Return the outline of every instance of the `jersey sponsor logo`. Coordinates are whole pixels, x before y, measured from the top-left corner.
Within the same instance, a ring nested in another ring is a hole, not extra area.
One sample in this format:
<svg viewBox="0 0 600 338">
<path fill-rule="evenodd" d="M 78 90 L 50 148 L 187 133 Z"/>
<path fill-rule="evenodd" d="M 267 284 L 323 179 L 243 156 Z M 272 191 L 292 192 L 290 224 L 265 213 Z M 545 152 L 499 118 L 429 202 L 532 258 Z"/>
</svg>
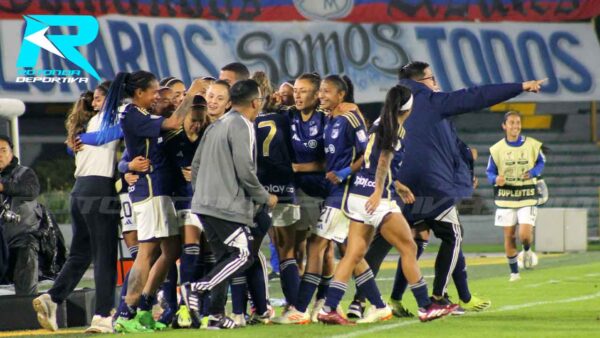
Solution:
<svg viewBox="0 0 600 338">
<path fill-rule="evenodd" d="M 337 139 L 339 135 L 339 129 L 334 127 L 334 129 L 332 131 L 331 136 L 333 139 Z"/>
<path fill-rule="evenodd" d="M 357 176 L 354 183 L 355 186 L 364 187 L 370 187 L 374 188 L 375 186 L 375 181 L 369 179 L 361 176 Z"/>
<path fill-rule="evenodd" d="M 266 185 L 264 186 L 266 190 L 270 193 L 277 194 L 287 193 L 292 194 L 295 192 L 293 186 L 279 185 L 269 184 L 271 185 Z"/>
<path fill-rule="evenodd" d="M 335 146 L 332 144 L 331 144 L 325 148 L 325 153 L 331 153 L 331 154 L 335 153 Z"/>
<path fill-rule="evenodd" d="M 307 142 L 307 146 L 312 149 L 313 149 L 317 148 L 318 144 L 319 143 L 315 140 L 310 140 Z"/>
<path fill-rule="evenodd" d="M 316 136 L 318 133 L 318 126 L 314 125 L 309 128 L 309 135 L 312 136 Z"/>
<path fill-rule="evenodd" d="M 362 142 L 367 142 L 368 138 L 364 130 L 359 130 L 356 134 L 359 141 Z"/>
</svg>

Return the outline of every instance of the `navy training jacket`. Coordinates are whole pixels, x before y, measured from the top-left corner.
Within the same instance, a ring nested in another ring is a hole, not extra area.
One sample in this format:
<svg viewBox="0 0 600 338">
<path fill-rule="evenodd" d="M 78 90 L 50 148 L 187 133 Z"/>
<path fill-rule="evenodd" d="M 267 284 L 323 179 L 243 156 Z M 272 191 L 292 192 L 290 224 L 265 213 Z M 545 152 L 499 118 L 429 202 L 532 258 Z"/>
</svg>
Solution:
<svg viewBox="0 0 600 338">
<path fill-rule="evenodd" d="M 468 162 L 461 147 L 465 147 L 459 139 L 449 117 L 482 109 L 507 100 L 523 92 L 521 83 L 496 84 L 480 86 L 449 92 L 434 92 L 422 83 L 403 78 L 399 83 L 411 89 L 414 98 L 412 113 L 403 125 L 406 130 L 404 159 L 399 174 L 400 181 L 411 189 L 417 200 L 413 205 L 405 205 L 403 212 L 409 222 L 435 217 L 464 198 L 468 198 L 473 194 L 472 177 Z"/>
</svg>

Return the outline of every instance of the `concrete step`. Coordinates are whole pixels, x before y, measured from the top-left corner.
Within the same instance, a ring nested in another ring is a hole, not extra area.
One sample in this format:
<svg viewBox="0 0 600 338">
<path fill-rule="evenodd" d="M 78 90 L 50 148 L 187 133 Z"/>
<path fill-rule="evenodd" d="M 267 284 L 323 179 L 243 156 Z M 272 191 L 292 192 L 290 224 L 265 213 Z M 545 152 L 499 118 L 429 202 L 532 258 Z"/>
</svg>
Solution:
<svg viewBox="0 0 600 338">
<path fill-rule="evenodd" d="M 551 198 L 558 197 L 585 197 L 594 198 L 598 199 L 599 193 L 599 187 L 593 186 L 585 186 L 555 187 L 550 184 L 548 186 Z M 481 185 L 478 191 L 481 196 L 488 198 L 493 198 L 493 190 L 491 185 Z"/>
<path fill-rule="evenodd" d="M 600 147 L 592 143 L 588 142 L 561 143 L 555 142 L 544 144 L 550 148 L 549 156 L 554 154 L 558 155 L 571 154 L 600 154 Z M 499 139 L 499 138 L 494 141 L 489 143 L 481 142 L 468 142 L 466 143 L 478 150 L 480 153 L 489 155 L 489 147 L 496 143 Z"/>
<path fill-rule="evenodd" d="M 547 184 L 551 186 L 585 186 L 587 185 L 596 187 L 600 187 L 600 179 L 599 175 L 546 175 L 545 173 L 544 178 Z M 490 185 L 487 182 L 487 177 L 484 172 L 477 171 L 480 173 L 477 176 L 482 187 Z"/>
<path fill-rule="evenodd" d="M 569 165 L 565 164 L 557 166 L 552 166 L 550 165 L 544 168 L 543 174 L 544 176 L 561 175 L 600 175 L 600 166 L 593 163 L 591 164 L 571 164 Z M 475 171 L 476 175 L 485 175 L 487 169 L 483 166 L 476 166 Z"/>
</svg>

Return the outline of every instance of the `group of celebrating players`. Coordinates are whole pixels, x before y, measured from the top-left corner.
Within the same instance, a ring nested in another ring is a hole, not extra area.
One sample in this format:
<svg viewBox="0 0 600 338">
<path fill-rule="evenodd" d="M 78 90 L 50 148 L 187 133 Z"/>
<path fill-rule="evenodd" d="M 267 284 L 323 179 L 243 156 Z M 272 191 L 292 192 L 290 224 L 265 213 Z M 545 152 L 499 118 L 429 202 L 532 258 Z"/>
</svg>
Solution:
<svg viewBox="0 0 600 338">
<path fill-rule="evenodd" d="M 274 90 L 265 72 L 250 73 L 242 63 L 231 63 L 222 68 L 218 79 L 209 76 L 196 79 L 188 89 L 182 81 L 171 76 L 160 80 L 148 72 L 119 73 L 113 81 L 100 84 L 92 95 L 83 95 L 71 112 L 67 144 L 75 155 L 77 165 L 103 155 L 106 162 L 123 143 L 124 147 L 118 166 L 117 191 L 120 199 L 121 233 L 135 261 L 122 289 L 121 300 L 114 317 L 98 309 L 88 332 L 146 332 L 172 327 L 236 328 L 252 324 L 306 324 L 312 322 L 342 325 L 372 323 L 415 314 L 400 301 L 408 286 L 419 305 L 415 315 L 424 322 L 452 314 L 486 310 L 492 303 L 469 293 L 465 260 L 461 250 L 462 232 L 455 203 L 473 193 L 473 153 L 456 135 L 448 117 L 487 107 L 525 92 L 539 92 L 541 81 L 484 86 L 448 93 L 440 92 L 430 67 L 424 62 L 412 62 L 399 69 L 400 83 L 388 90 L 380 116 L 369 124 L 354 102 L 352 81 L 346 76 L 306 73 Z M 275 244 L 279 258 L 281 287 L 287 304 L 279 317 L 270 305 L 266 261 L 259 248 L 267 234 Z M 391 247 L 401 253 L 390 302 L 384 301 L 374 278 Z M 417 261 L 427 244 L 430 230 L 441 239 L 431 297 Z M 56 330 L 56 303 L 61 302 L 60 292 L 52 290 L 33 301 L 41 326 Z M 492 183 L 530 186 L 542 169 L 538 167 L 531 177 L 520 171 L 527 183 L 504 180 L 506 149 L 493 152 L 498 167 L 487 170 Z M 352 276 L 358 291 L 345 314 L 339 306 Z M 451 302 L 446 289 L 452 277 L 459 293 L 459 303 Z M 151 312 L 160 290 L 163 312 L 156 321 Z M 541 153 L 541 143 L 521 141 L 531 146 L 533 156 Z M 225 310 L 229 289 L 233 305 L 229 316 Z M 104 149 L 105 153 L 97 152 L 84 158 L 85 149 Z M 336 266 L 333 254 L 336 245 L 342 258 Z"/>
</svg>

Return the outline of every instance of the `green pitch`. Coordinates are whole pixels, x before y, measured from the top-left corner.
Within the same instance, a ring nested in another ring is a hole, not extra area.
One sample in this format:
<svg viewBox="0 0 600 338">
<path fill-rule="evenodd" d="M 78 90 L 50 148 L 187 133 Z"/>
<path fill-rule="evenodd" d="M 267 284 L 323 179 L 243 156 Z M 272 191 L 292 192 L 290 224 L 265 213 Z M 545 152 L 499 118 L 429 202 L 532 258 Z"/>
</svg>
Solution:
<svg viewBox="0 0 600 338">
<path fill-rule="evenodd" d="M 228 331 L 184 330 L 172 330 L 148 334 L 130 335 L 137 337 L 247 337 L 255 338 L 268 337 L 278 338 L 283 337 L 399 337 L 518 337 L 600 337 L 600 251 L 587 253 L 546 256 L 540 254 L 540 264 L 535 270 L 521 271 L 522 279 L 515 283 L 508 283 L 508 268 L 503 257 L 467 257 L 471 292 L 492 299 L 492 307 L 487 311 L 480 313 L 468 313 L 464 316 L 447 318 L 424 324 L 415 319 L 393 319 L 383 323 L 350 327 L 335 327 L 316 324 L 301 326 L 257 326 Z M 384 297 L 388 297 L 392 287 L 394 272 L 392 261 L 386 263 L 377 279 Z M 429 282 L 433 274 L 431 258 L 423 261 L 423 272 Z M 407 292 L 404 299 L 409 308 L 415 310 L 416 306 L 411 293 Z M 278 284 L 272 282 L 272 297 L 281 297 Z M 52 336 L 57 337 L 90 337 L 79 333 Z M 456 299 L 456 293 L 453 285 L 449 287 L 451 298 Z M 348 304 L 349 295 L 345 300 L 344 307 Z M 38 335 L 43 332 L 31 332 Z"/>
</svg>

